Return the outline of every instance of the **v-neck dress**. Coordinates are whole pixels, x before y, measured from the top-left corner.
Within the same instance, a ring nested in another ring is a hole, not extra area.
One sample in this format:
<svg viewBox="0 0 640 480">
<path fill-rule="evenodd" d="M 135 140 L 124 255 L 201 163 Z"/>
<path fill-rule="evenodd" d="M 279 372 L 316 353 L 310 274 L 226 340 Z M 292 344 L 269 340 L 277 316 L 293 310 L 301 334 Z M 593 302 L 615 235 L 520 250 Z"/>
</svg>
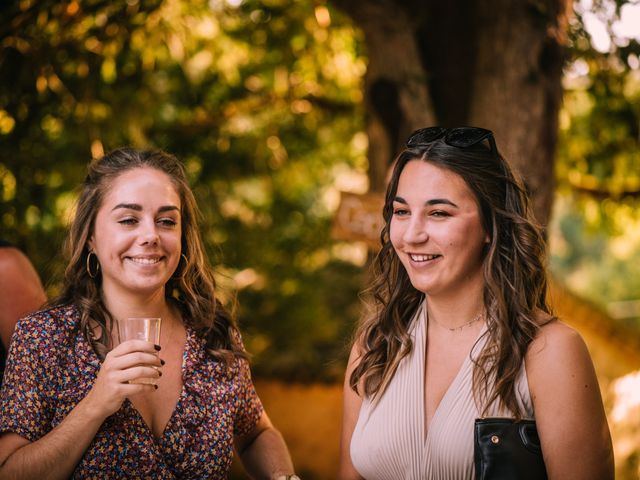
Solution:
<svg viewBox="0 0 640 480">
<path fill-rule="evenodd" d="M 233 452 L 233 436 L 250 432 L 264 411 L 251 381 L 248 362 L 237 358 L 228 369 L 205 352 L 204 341 L 187 325 L 185 350 L 182 361 L 182 391 L 161 438 L 157 439 L 136 409 L 126 399 L 119 410 L 105 420 L 74 471 L 72 479 L 227 479 Z M 0 394 L 0 432 L 13 432 L 33 442 L 39 439 L 58 425 L 91 389 L 100 368 L 100 361 L 78 330 L 80 317 L 77 307 L 66 305 L 38 312 L 18 322 L 11 344 L 4 380 Z"/>
<path fill-rule="evenodd" d="M 402 360 L 383 395 L 374 401 L 367 397 L 363 399 L 357 423 L 353 433 L 350 448 L 352 462 L 357 471 L 367 480 L 427 479 L 432 480 L 473 480 L 475 476 L 473 461 L 473 432 L 474 420 L 480 416 L 472 391 L 473 362 L 470 357 L 476 358 L 484 345 L 486 326 L 482 331 L 471 353 L 467 356 L 436 410 L 429 426 L 429 431 L 425 432 L 425 355 L 427 335 L 426 303 L 422 302 L 410 324 L 410 335 L 413 341 L 413 351 Z M 516 394 L 526 418 L 533 418 L 533 410 L 526 377 L 526 371 L 523 365 L 516 386 Z M 511 417 L 510 413 L 492 404 L 486 416 Z"/>
</svg>

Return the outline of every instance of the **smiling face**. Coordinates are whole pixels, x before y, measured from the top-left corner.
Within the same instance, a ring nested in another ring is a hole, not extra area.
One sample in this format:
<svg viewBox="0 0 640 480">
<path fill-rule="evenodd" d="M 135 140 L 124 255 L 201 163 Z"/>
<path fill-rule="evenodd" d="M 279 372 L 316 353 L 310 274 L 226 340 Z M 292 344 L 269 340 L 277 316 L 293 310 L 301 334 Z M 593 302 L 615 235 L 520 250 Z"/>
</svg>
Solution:
<svg viewBox="0 0 640 480">
<path fill-rule="evenodd" d="M 397 191 L 393 204 L 393 213 L 390 226 L 390 239 L 395 251 L 406 270 L 413 286 L 418 290 L 432 296 L 464 292 L 471 288 L 481 288 L 483 280 L 482 263 L 483 259 L 482 250 L 489 238 L 482 227 L 479 209 L 473 193 L 462 178 L 454 172 L 421 160 L 410 160 L 400 175 Z"/>
<path fill-rule="evenodd" d="M 108 189 L 96 216 L 93 231 L 89 241 L 89 247 L 97 256 L 101 267 L 103 295 L 112 300 L 120 295 L 138 294 L 148 296 L 157 293 L 164 294 L 164 286 L 178 266 L 181 254 L 181 205 L 180 198 L 168 175 L 154 168 L 137 168 L 128 171 L 115 178 Z"/>
</svg>

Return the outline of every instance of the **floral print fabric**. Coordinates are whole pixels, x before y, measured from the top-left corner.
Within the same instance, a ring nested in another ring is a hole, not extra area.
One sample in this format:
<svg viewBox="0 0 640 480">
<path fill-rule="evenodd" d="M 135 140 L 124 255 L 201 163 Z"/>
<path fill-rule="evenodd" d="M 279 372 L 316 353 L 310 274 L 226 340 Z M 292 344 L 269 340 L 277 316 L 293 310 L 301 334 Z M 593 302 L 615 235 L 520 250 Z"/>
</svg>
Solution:
<svg viewBox="0 0 640 480">
<path fill-rule="evenodd" d="M 77 466 L 72 478 L 83 479 L 222 479 L 227 478 L 232 460 L 234 435 L 247 434 L 255 425 L 264 410 L 251 381 L 248 363 L 243 359 L 236 359 L 229 368 L 205 354 L 204 341 L 187 325 L 187 337 L 182 365 L 183 389 L 161 439 L 156 439 L 136 409 L 126 400 L 118 411 L 105 420 Z M 18 322 L 11 345 L 0 397 L 0 432 L 13 432 L 33 442 L 39 439 L 61 422 L 90 390 L 100 367 L 100 361 L 79 331 L 79 312 L 74 306 L 65 305 L 35 313 Z"/>
</svg>

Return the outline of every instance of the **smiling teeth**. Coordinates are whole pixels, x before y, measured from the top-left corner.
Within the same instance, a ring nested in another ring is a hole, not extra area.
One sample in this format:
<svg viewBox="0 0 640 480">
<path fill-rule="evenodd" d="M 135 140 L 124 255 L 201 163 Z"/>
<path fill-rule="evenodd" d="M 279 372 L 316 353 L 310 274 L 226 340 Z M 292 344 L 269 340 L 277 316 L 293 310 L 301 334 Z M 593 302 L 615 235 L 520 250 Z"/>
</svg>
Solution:
<svg viewBox="0 0 640 480">
<path fill-rule="evenodd" d="M 131 257 L 130 260 L 135 263 L 146 265 L 157 264 L 160 260 L 159 258 L 135 258 Z"/>
<path fill-rule="evenodd" d="M 438 257 L 440 255 L 427 255 L 409 254 L 410 258 L 414 261 L 421 262 L 432 260 Z"/>
</svg>

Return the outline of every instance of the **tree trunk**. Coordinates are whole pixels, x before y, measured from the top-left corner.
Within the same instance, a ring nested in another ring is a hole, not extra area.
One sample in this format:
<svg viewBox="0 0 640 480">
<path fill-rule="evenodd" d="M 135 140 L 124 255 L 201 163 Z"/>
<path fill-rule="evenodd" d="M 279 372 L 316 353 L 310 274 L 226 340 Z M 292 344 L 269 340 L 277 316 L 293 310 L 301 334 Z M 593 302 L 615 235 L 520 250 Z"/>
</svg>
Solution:
<svg viewBox="0 0 640 480">
<path fill-rule="evenodd" d="M 369 62 L 365 83 L 365 102 L 369 140 L 370 179 L 372 191 L 383 191 L 388 164 L 413 129 L 436 124 L 447 126 L 473 125 L 493 129 L 500 151 L 522 175 L 533 197 L 533 206 L 537 219 L 546 226 L 552 206 L 554 186 L 554 156 L 557 137 L 557 120 L 562 91 L 561 79 L 564 56 L 569 0 L 415 0 L 333 0 L 334 4 L 347 12 L 364 33 Z"/>
<path fill-rule="evenodd" d="M 366 127 L 369 140 L 369 158 L 371 190 L 377 192 L 384 190 L 387 170 L 396 153 L 412 130 L 420 126 L 434 124 L 436 120 L 428 88 L 427 75 L 420 60 L 420 53 L 415 32 L 415 22 L 408 10 L 401 8 L 393 2 L 386 0 L 370 2 L 366 0 L 346 1 L 341 0 L 334 3 L 345 8 L 364 33 L 367 50 L 368 64 L 364 88 L 365 94 Z"/>
</svg>

